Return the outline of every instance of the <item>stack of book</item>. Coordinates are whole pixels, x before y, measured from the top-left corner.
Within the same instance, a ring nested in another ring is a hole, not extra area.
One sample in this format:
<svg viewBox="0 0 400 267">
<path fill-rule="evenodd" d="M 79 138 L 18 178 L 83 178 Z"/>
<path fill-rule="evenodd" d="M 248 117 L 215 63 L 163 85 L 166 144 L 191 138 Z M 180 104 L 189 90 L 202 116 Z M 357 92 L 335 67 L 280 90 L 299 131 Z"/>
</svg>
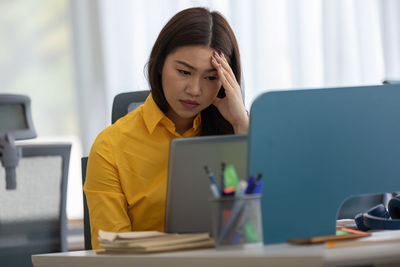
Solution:
<svg viewBox="0 0 400 267">
<path fill-rule="evenodd" d="M 105 250 L 102 252 L 119 253 L 146 253 L 171 251 L 206 248 L 214 247 L 214 239 L 210 237 L 208 233 L 178 234 L 172 234 L 153 231 L 118 232 L 108 232 L 100 230 L 99 233 L 99 243 Z"/>
</svg>

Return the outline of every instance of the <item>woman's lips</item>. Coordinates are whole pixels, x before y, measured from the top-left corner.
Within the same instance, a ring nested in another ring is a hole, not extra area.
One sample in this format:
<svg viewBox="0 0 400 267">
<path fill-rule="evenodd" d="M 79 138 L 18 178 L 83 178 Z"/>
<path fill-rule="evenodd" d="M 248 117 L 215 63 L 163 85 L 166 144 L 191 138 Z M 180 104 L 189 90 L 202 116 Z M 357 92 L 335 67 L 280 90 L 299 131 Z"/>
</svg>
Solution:
<svg viewBox="0 0 400 267">
<path fill-rule="evenodd" d="M 194 101 L 186 100 L 180 100 L 181 104 L 186 108 L 189 109 L 193 109 L 197 108 L 200 104 Z"/>
</svg>

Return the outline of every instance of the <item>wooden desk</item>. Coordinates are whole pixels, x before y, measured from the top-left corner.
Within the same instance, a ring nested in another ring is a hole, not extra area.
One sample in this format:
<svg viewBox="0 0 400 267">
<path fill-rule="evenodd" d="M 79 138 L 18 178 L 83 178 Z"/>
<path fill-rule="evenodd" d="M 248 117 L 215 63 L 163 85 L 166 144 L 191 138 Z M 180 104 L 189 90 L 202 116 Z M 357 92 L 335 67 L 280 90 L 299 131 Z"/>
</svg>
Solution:
<svg viewBox="0 0 400 267">
<path fill-rule="evenodd" d="M 35 267 L 65 267 L 69 266 L 82 267 L 100 267 L 105 266 L 120 267 L 145 266 L 143 267 L 164 266 L 164 267 L 171 266 L 177 267 L 186 266 L 206 266 L 231 267 L 274 266 L 358 266 L 363 265 L 386 266 L 400 266 L 400 243 L 394 243 L 390 244 L 382 244 L 352 247 L 332 248 L 328 249 L 321 245 L 296 246 L 287 244 L 270 245 L 259 248 L 240 250 L 222 250 L 209 249 L 177 252 L 140 255 L 120 255 L 98 254 L 94 251 L 81 251 L 35 255 L 31 256 Z"/>
</svg>

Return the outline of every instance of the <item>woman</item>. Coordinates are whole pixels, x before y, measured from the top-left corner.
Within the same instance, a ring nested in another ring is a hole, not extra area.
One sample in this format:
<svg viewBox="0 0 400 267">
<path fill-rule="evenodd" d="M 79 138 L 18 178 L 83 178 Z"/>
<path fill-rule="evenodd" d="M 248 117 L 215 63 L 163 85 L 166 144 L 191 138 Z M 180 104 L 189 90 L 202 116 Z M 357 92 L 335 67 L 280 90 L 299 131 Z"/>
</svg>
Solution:
<svg viewBox="0 0 400 267">
<path fill-rule="evenodd" d="M 148 76 L 151 89 L 151 93 L 144 104 L 101 132 L 94 142 L 89 157 L 86 182 L 84 188 L 89 210 L 93 249 L 100 249 L 97 238 L 99 229 L 110 231 L 164 230 L 165 205 L 169 144 L 172 138 L 227 134 L 247 134 L 249 120 L 245 108 L 240 86 L 240 58 L 236 39 L 227 21 L 218 12 L 211 12 L 203 8 L 189 8 L 178 13 L 164 26 L 157 39 L 151 52 L 148 64 Z"/>
</svg>

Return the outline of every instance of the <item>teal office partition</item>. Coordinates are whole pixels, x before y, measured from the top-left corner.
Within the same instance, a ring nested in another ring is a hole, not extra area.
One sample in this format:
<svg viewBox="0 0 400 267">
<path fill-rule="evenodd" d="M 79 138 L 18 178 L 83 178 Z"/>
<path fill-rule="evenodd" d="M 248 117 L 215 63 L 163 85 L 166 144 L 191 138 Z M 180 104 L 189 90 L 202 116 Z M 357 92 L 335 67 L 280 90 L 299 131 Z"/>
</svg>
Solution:
<svg viewBox="0 0 400 267">
<path fill-rule="evenodd" d="M 396 191 L 400 190 L 400 85 L 375 86 L 279 91 L 264 93 L 256 99 L 251 107 L 249 138 L 249 174 L 263 173 L 264 186 L 262 192 L 262 205 L 264 240 L 266 244 L 284 242 L 288 239 L 334 234 L 337 211 L 345 199 L 353 195 Z"/>
</svg>

